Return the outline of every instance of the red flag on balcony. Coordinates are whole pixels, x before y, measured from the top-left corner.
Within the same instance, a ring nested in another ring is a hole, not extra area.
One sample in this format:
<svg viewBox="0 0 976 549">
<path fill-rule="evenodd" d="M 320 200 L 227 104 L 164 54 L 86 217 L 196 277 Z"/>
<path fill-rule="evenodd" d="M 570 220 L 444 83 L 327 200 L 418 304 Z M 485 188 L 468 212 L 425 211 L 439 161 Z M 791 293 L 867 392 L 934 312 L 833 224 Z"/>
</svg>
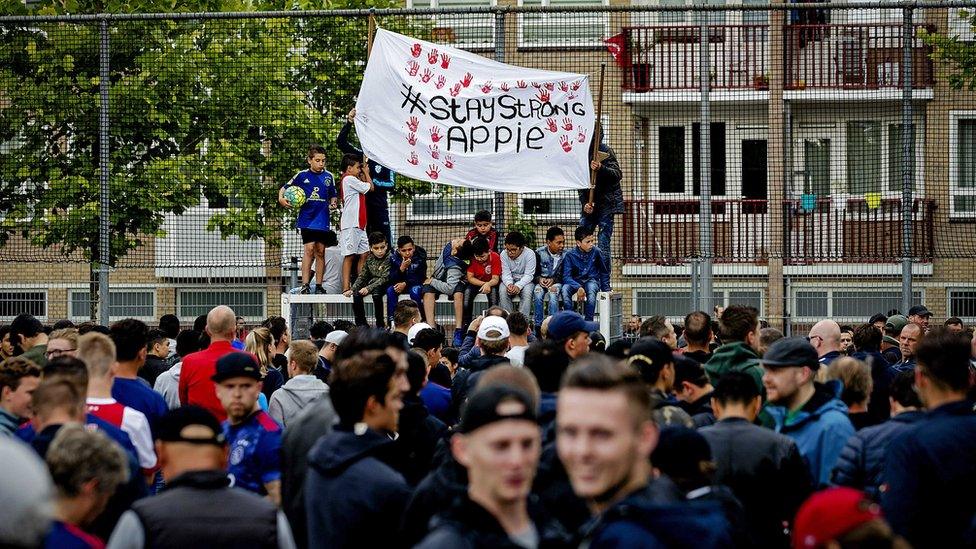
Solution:
<svg viewBox="0 0 976 549">
<path fill-rule="evenodd" d="M 617 65 L 623 67 L 626 65 L 625 55 L 625 47 L 626 43 L 623 31 L 614 36 L 605 39 L 604 41 L 609 52 Z"/>
</svg>

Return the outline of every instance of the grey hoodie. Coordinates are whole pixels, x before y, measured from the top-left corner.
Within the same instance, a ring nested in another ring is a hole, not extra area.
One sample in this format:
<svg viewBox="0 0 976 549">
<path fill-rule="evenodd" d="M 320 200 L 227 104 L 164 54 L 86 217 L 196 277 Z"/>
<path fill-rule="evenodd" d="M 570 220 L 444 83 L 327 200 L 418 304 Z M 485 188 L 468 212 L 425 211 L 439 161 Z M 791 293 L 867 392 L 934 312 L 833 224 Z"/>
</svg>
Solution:
<svg viewBox="0 0 976 549">
<path fill-rule="evenodd" d="M 156 379 L 154 387 L 154 391 L 162 395 L 170 410 L 181 407 L 178 391 L 179 380 L 182 366 L 182 362 L 178 362 L 168 370 L 160 374 Z"/>
<path fill-rule="evenodd" d="M 329 394 L 329 387 L 313 375 L 300 375 L 291 378 L 288 382 L 273 393 L 269 403 L 269 414 L 286 428 L 289 421 L 295 417 L 308 405 Z"/>
</svg>

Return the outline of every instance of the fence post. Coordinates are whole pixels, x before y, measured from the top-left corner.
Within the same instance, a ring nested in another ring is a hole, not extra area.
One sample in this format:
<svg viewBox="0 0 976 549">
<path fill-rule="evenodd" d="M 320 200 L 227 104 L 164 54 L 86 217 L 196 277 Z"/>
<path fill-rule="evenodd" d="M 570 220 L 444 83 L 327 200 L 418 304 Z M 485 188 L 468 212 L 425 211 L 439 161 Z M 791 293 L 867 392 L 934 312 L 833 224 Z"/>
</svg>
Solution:
<svg viewBox="0 0 976 549">
<path fill-rule="evenodd" d="M 99 322 L 103 325 L 109 325 L 109 302 L 110 224 L 109 152 L 109 128 L 110 44 L 107 18 L 101 18 L 100 23 L 100 33 L 99 86 L 100 98 L 99 121 L 99 169 L 100 191 L 99 228 L 99 282 L 98 301 Z"/>
<path fill-rule="evenodd" d="M 903 12 L 903 22 L 902 39 L 903 45 L 902 80 L 902 152 L 903 159 L 902 174 L 902 202 L 901 206 L 903 239 L 902 258 L 902 310 L 905 315 L 912 305 L 913 221 L 914 146 L 913 102 L 913 59 L 914 53 L 913 44 L 914 40 L 913 7 L 904 7 Z"/>
<path fill-rule="evenodd" d="M 494 58 L 496 61 L 504 63 L 506 56 L 505 52 L 506 46 L 505 42 L 506 34 L 505 30 L 506 16 L 507 9 L 503 7 L 495 11 L 494 16 L 494 46 L 495 44 Z M 505 201 L 505 193 L 501 192 L 495 192 L 493 201 L 494 207 L 494 225 L 498 230 L 500 235 L 504 236 L 508 231 L 505 225 L 506 220 Z"/>
<path fill-rule="evenodd" d="M 702 10 L 699 12 L 699 25 L 700 39 L 699 46 L 700 66 L 699 73 L 700 95 L 699 150 L 700 203 L 699 222 L 699 254 L 701 261 L 699 268 L 699 279 L 700 289 L 698 310 L 711 311 L 713 298 L 712 275 L 713 271 L 712 246 L 712 228 L 710 158 L 710 109 L 709 98 L 711 69 L 709 55 L 708 24 L 709 12 Z"/>
</svg>

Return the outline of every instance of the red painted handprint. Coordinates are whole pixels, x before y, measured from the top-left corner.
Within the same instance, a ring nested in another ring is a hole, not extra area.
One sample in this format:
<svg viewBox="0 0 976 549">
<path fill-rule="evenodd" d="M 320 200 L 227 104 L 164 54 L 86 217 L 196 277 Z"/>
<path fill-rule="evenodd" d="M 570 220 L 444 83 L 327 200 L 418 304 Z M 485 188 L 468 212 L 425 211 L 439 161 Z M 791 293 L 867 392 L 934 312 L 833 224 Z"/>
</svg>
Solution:
<svg viewBox="0 0 976 549">
<path fill-rule="evenodd" d="M 559 85 L 560 90 L 565 93 L 569 91 L 569 86 L 568 84 L 564 82 L 560 82 Z"/>
<path fill-rule="evenodd" d="M 439 176 L 439 168 L 434 164 L 430 164 L 428 169 L 427 174 L 431 179 L 437 180 Z"/>
<path fill-rule="evenodd" d="M 537 97 L 540 101 L 544 103 L 548 103 L 550 100 L 551 95 L 549 91 L 544 89 L 541 89 L 537 95 Z"/>
<path fill-rule="evenodd" d="M 444 164 L 445 168 L 450 169 L 454 168 L 454 160 L 452 156 L 451 155 L 447 155 L 444 160 Z"/>
<path fill-rule="evenodd" d="M 586 133 L 585 128 L 580 128 L 577 137 L 577 141 L 580 143 L 584 143 L 586 140 Z"/>
<path fill-rule="evenodd" d="M 407 142 L 412 146 L 416 145 L 417 141 L 416 134 L 412 132 L 408 134 L 407 138 Z"/>
<path fill-rule="evenodd" d="M 547 82 L 543 84 L 546 90 L 553 91 L 555 88 L 555 84 L 551 82 Z"/>
<path fill-rule="evenodd" d="M 440 133 L 440 129 L 437 127 L 432 127 L 429 132 L 431 139 L 434 143 L 438 143 L 442 139 L 442 135 Z"/>
<path fill-rule="evenodd" d="M 536 82 L 532 82 L 531 85 L 533 87 L 537 89 L 539 89 L 541 86 L 542 85 Z"/>
<path fill-rule="evenodd" d="M 450 95 L 453 97 L 457 97 L 459 94 L 461 88 L 461 84 L 459 83 L 453 86 L 450 90 Z"/>
<path fill-rule="evenodd" d="M 572 100 L 576 98 L 577 96 L 574 92 L 570 92 L 567 96 L 567 99 Z"/>
<path fill-rule="evenodd" d="M 471 73 L 466 73 L 461 82 L 463 86 L 465 88 L 469 87 L 473 79 L 473 75 L 469 74 Z"/>
<path fill-rule="evenodd" d="M 433 73 L 429 69 L 425 69 L 424 73 L 421 77 L 421 82 L 425 83 L 429 82 L 432 78 L 433 77 Z"/>
<path fill-rule="evenodd" d="M 432 49 L 428 54 L 428 60 L 429 64 L 436 64 L 438 60 L 438 50 L 436 49 Z"/>
<path fill-rule="evenodd" d="M 568 137 L 564 135 L 560 139 L 560 143 L 562 147 L 565 152 L 572 152 L 572 143 Z"/>
<path fill-rule="evenodd" d="M 578 91 L 580 89 L 581 85 L 581 81 L 577 81 L 573 83 L 571 88 L 573 92 L 574 91 Z"/>
<path fill-rule="evenodd" d="M 407 122 L 407 126 L 410 132 L 416 132 L 419 126 L 419 120 L 415 116 L 411 116 Z"/>
<path fill-rule="evenodd" d="M 482 92 L 486 94 L 491 92 L 492 88 L 492 82 L 490 81 L 486 81 L 480 88 Z"/>
<path fill-rule="evenodd" d="M 431 145 L 429 146 L 429 150 L 430 156 L 434 159 L 439 159 L 440 155 L 440 153 L 439 149 L 437 145 Z"/>
<path fill-rule="evenodd" d="M 418 58 L 421 54 L 422 52 L 422 48 L 420 44 L 418 43 L 414 43 L 411 49 L 411 53 L 414 58 Z"/>
<path fill-rule="evenodd" d="M 507 82 L 506 83 L 502 83 L 500 86 L 500 89 L 505 92 L 507 92 L 511 89 L 510 88 Z"/>
<path fill-rule="evenodd" d="M 550 132 L 555 133 L 558 131 L 558 126 L 556 121 L 555 118 L 548 118 L 547 121 L 547 128 L 548 128 Z"/>
<path fill-rule="evenodd" d="M 516 82 L 516 86 L 520 89 L 524 89 L 528 87 L 528 85 L 525 81 L 521 80 L 520 80 Z"/>
<path fill-rule="evenodd" d="M 406 70 L 410 76 L 415 76 L 418 74 L 420 66 L 416 61 L 410 61 L 407 65 Z"/>
<path fill-rule="evenodd" d="M 572 121 L 569 117 L 565 117 L 563 120 L 563 129 L 567 131 L 571 131 L 573 129 L 573 125 Z"/>
<path fill-rule="evenodd" d="M 409 159 L 408 157 L 408 162 L 413 165 L 418 165 L 419 163 L 419 159 L 416 153 L 415 152 L 411 152 Z"/>
<path fill-rule="evenodd" d="M 439 75 L 437 79 L 435 86 L 436 89 L 442 89 L 446 83 L 446 77 L 442 75 Z"/>
<path fill-rule="evenodd" d="M 444 53 L 443 52 L 440 56 L 441 62 L 441 68 L 446 69 L 448 69 L 450 64 L 451 58 L 448 54 Z"/>
</svg>

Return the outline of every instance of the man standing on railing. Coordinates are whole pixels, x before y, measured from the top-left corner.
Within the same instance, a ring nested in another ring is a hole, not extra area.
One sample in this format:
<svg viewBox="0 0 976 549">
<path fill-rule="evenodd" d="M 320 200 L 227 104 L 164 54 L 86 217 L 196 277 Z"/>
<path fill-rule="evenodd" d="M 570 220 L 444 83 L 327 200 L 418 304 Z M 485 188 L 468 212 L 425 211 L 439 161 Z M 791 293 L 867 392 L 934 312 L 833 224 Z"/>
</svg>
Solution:
<svg viewBox="0 0 976 549">
<path fill-rule="evenodd" d="M 607 155 L 601 162 L 591 161 L 591 169 L 596 170 L 596 179 L 592 202 L 589 202 L 590 190 L 579 190 L 579 197 L 582 208 L 580 225 L 595 231 L 599 227 L 598 238 L 598 246 L 604 258 L 608 272 L 610 270 L 611 256 L 611 241 L 614 223 L 614 216 L 624 212 L 623 194 L 621 186 L 622 172 L 613 150 L 605 144 L 600 143 L 600 152 Z"/>
</svg>

